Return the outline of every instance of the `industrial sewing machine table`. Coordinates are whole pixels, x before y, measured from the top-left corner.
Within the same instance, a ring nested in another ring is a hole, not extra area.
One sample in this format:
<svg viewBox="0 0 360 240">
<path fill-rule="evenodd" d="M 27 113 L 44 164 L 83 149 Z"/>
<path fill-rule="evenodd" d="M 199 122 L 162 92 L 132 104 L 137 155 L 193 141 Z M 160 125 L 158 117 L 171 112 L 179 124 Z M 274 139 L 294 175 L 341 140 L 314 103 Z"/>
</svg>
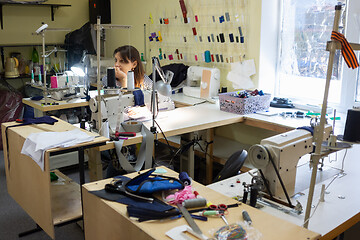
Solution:
<svg viewBox="0 0 360 240">
<path fill-rule="evenodd" d="M 2 131 L 6 177 L 8 193 L 29 215 L 37 224 L 39 227 L 26 233 L 30 233 L 42 229 L 54 240 L 55 234 L 54 227 L 58 225 L 62 225 L 66 222 L 71 222 L 82 218 L 82 210 L 80 186 L 69 178 L 55 169 L 55 173 L 63 180 L 53 183 L 50 182 L 50 166 L 51 156 L 73 151 L 79 151 L 79 162 L 80 184 L 84 184 L 84 150 L 106 144 L 107 138 L 88 132 L 84 130 L 87 134 L 95 136 L 94 140 L 78 144 L 65 148 L 53 148 L 45 151 L 44 160 L 44 172 L 36 162 L 29 157 L 20 153 L 25 140 L 31 133 L 48 132 L 62 132 L 76 129 L 73 125 L 59 119 L 54 125 L 44 124 L 35 124 L 9 128 L 6 135 L 6 129 L 10 126 L 19 124 L 15 122 L 2 123 Z"/>
<path fill-rule="evenodd" d="M 175 220 L 170 220 L 143 222 L 140 223 L 129 218 L 127 214 L 126 206 L 117 202 L 105 200 L 98 197 L 88 191 L 91 191 L 103 189 L 106 184 L 112 181 L 112 178 L 90 183 L 84 184 L 82 188 L 84 212 L 84 225 L 85 237 L 87 240 L 98 239 L 105 239 L 109 240 L 116 239 L 169 239 L 164 233 L 175 227 L 187 224 L 184 218 L 180 218 Z M 307 230 L 296 225 L 272 216 L 268 214 L 244 204 L 238 207 L 230 208 L 226 218 L 229 224 L 242 221 L 242 211 L 245 210 L 249 213 L 253 222 L 252 226 L 258 230 L 262 235 L 261 239 L 268 240 L 309 239 L 307 240 L 319 239 L 320 234 Z M 228 205 L 238 202 L 203 185 L 193 181 L 192 185 L 199 193 L 203 197 L 215 204 L 223 203 Z M 211 230 L 215 231 L 225 225 L 221 217 L 209 218 L 206 222 L 200 221 L 196 221 L 201 230 L 207 237 L 211 237 Z M 164 167 L 160 167 L 166 170 L 165 176 L 178 177 L 178 173 Z M 127 175 L 130 177 L 135 177 L 138 173 L 134 173 Z"/>
</svg>

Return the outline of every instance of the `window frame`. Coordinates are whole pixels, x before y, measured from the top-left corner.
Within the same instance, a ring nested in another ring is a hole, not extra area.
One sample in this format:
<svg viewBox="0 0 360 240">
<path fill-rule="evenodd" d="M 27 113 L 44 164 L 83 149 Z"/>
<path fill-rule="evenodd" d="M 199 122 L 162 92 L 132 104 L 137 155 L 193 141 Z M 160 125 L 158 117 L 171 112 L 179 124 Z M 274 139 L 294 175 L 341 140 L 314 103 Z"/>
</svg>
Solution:
<svg viewBox="0 0 360 240">
<path fill-rule="evenodd" d="M 282 15 L 281 11 L 282 7 L 282 0 L 276 0 L 272 1 L 262 1 L 262 9 L 267 11 L 262 11 L 261 22 L 260 54 L 259 61 L 259 88 L 270 93 L 274 96 L 278 96 L 279 88 L 279 82 L 277 78 L 278 70 L 278 64 L 280 56 L 280 33 L 281 29 L 280 27 Z M 346 112 L 346 110 L 355 106 L 360 106 L 360 102 L 355 102 L 356 98 L 357 80 L 360 81 L 360 76 L 358 76 L 358 69 L 349 69 L 346 65 L 344 61 L 342 61 L 342 78 L 340 98 L 340 103 L 338 104 L 329 103 L 330 106 L 341 112 Z M 346 20 L 345 35 L 349 42 L 356 43 L 360 43 L 360 1 L 356 0 L 347 0 L 346 13 Z M 355 21 L 355 19 L 350 19 L 356 15 L 359 21 Z M 359 51 L 356 51 L 357 56 L 360 56 Z M 313 103 L 309 98 L 307 103 Z M 298 99 L 292 99 L 295 103 Z M 318 103 L 321 104 L 322 100 Z"/>
</svg>

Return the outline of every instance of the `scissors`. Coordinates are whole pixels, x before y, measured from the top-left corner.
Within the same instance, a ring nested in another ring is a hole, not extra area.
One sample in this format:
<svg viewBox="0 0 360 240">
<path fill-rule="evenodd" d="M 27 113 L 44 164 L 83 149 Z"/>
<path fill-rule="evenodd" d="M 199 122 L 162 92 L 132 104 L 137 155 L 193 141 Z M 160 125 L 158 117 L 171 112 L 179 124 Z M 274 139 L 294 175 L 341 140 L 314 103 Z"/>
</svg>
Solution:
<svg viewBox="0 0 360 240">
<path fill-rule="evenodd" d="M 208 207 L 212 210 L 216 210 L 219 211 L 219 214 L 221 218 L 222 218 L 226 225 L 229 225 L 227 219 L 225 217 L 225 212 L 226 212 L 228 207 L 227 206 L 226 204 L 221 204 L 217 205 L 211 205 Z"/>
</svg>

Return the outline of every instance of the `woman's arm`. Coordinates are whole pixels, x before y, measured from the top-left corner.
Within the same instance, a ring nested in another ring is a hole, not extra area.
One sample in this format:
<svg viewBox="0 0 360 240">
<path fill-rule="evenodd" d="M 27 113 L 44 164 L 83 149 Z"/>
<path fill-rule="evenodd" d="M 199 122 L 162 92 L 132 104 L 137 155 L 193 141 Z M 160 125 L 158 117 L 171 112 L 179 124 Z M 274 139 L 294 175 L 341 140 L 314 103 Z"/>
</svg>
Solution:
<svg viewBox="0 0 360 240">
<path fill-rule="evenodd" d="M 127 75 L 122 71 L 121 71 L 119 67 L 115 67 L 115 75 L 117 82 L 117 84 L 121 86 L 122 88 L 126 88 L 127 86 Z"/>
</svg>

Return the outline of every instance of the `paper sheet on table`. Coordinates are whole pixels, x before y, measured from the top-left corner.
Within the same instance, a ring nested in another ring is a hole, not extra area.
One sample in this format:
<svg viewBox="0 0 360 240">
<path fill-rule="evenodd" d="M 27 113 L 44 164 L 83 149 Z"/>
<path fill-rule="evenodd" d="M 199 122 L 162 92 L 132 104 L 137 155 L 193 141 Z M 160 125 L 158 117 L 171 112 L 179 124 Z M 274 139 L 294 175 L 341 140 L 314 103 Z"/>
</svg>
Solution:
<svg viewBox="0 0 360 240">
<path fill-rule="evenodd" d="M 255 64 L 253 59 L 249 59 L 251 60 L 246 60 L 242 62 L 239 62 L 231 63 L 231 70 L 228 74 L 226 79 L 233 83 L 233 88 L 236 89 L 250 89 L 255 87 L 254 84 L 251 79 L 250 76 L 256 73 L 256 71 Z"/>
<path fill-rule="evenodd" d="M 152 115 L 149 109 L 146 107 L 134 106 L 136 107 L 129 107 L 125 109 L 124 114 L 124 121 L 130 120 L 145 121 L 152 119 Z"/>
<path fill-rule="evenodd" d="M 26 139 L 22 148 L 21 153 L 30 157 L 38 164 L 44 172 L 44 155 L 45 151 L 51 148 L 58 147 L 69 147 L 81 143 L 91 141 L 94 139 L 94 136 L 91 136 L 84 132 L 78 129 L 75 129 L 71 131 L 61 132 L 49 132 L 33 133 L 29 135 Z"/>
</svg>

